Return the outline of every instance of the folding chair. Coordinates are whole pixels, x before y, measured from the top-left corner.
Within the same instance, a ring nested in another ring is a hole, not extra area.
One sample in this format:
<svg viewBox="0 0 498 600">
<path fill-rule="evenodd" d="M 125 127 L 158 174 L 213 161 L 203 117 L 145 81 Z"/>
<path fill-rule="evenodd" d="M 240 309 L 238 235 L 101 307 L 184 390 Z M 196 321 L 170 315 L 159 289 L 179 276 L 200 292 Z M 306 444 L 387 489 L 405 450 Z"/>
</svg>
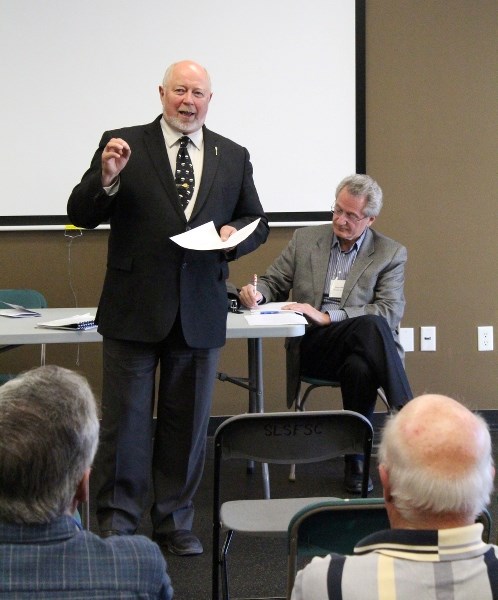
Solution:
<svg viewBox="0 0 498 600">
<path fill-rule="evenodd" d="M 227 561 L 227 554 L 234 532 L 257 536 L 286 537 L 290 519 L 301 508 L 318 500 L 326 500 L 332 498 L 291 498 L 221 501 L 224 480 L 222 462 L 231 459 L 253 460 L 261 463 L 278 464 L 300 464 L 324 461 L 347 453 L 361 453 L 365 455 L 362 489 L 362 496 L 366 498 L 373 438 L 372 424 L 363 416 L 352 411 L 317 411 L 306 413 L 283 412 L 279 413 L 252 413 L 232 417 L 223 422 L 216 431 L 214 439 L 215 454 L 214 469 L 212 599 L 219 600 L 219 585 L 221 576 L 223 599 L 229 600 L 229 587 Z M 220 549 L 220 538 L 222 531 L 226 533 L 223 544 Z"/>
<path fill-rule="evenodd" d="M 361 498 L 359 499 L 339 499 L 319 502 L 308 505 L 296 513 L 289 523 L 288 532 L 288 579 L 287 598 L 290 599 L 297 570 L 298 559 L 303 557 L 324 556 L 332 552 L 343 554 L 352 554 L 355 544 L 368 535 L 377 531 L 390 528 L 388 517 L 383 498 Z"/>
</svg>

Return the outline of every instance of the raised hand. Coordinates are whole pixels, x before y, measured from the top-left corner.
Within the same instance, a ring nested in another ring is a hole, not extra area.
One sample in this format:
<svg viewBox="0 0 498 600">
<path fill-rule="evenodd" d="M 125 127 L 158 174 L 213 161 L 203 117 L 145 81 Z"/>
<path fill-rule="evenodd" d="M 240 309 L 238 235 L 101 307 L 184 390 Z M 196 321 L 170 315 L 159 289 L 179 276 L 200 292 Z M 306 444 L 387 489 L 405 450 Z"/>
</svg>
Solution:
<svg viewBox="0 0 498 600">
<path fill-rule="evenodd" d="M 102 183 L 104 187 L 112 185 L 129 160 L 131 154 L 131 150 L 127 142 L 120 138 L 111 138 L 106 145 L 102 154 Z"/>
</svg>

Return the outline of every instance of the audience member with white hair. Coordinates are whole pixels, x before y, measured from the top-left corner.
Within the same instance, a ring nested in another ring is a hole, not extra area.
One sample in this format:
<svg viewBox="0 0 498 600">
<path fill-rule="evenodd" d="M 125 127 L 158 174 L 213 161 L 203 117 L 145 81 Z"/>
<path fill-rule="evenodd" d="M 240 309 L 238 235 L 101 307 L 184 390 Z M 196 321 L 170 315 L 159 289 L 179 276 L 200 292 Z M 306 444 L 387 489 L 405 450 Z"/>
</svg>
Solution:
<svg viewBox="0 0 498 600">
<path fill-rule="evenodd" d="M 78 503 L 88 500 L 90 468 L 98 445 L 99 427 L 95 399 L 86 379 L 70 370 L 54 366 L 45 366 L 31 370 L 0 387 L 0 597 L 49 599 L 58 598 L 133 598 L 171 600 L 173 592 L 164 559 L 157 545 L 143 536 L 126 536 L 103 539 L 88 531 L 84 531 L 73 517 Z"/>
<path fill-rule="evenodd" d="M 482 542 L 482 524 L 474 522 L 489 502 L 493 488 L 494 470 L 490 434 L 485 420 L 448 396 L 424 395 L 413 400 L 389 420 L 383 432 L 379 452 L 379 472 L 391 529 L 370 535 L 356 545 L 353 556 L 330 555 L 324 558 L 316 557 L 297 575 L 292 595 L 292 600 L 398 600 L 456 598 L 479 600 L 491 600 L 498 597 L 498 547 Z"/>
</svg>

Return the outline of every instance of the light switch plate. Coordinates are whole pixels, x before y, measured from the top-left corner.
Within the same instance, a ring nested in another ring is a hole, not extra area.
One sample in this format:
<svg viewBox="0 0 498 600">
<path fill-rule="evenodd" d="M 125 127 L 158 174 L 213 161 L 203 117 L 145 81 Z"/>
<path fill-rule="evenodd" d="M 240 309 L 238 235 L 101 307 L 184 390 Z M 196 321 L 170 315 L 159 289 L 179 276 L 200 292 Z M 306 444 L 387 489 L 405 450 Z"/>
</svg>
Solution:
<svg viewBox="0 0 498 600">
<path fill-rule="evenodd" d="M 400 342 L 405 352 L 414 352 L 414 328 L 400 328 L 399 332 L 399 336 Z"/>
<path fill-rule="evenodd" d="M 422 326 L 421 329 L 420 347 L 421 351 L 436 351 L 436 326 Z"/>
</svg>

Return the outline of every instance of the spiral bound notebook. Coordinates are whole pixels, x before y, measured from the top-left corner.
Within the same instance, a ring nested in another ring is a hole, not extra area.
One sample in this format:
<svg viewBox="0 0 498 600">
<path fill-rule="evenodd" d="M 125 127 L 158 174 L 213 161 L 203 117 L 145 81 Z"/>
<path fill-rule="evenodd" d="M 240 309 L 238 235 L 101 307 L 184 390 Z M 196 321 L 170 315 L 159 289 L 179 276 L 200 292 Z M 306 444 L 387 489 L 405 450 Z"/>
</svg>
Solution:
<svg viewBox="0 0 498 600">
<path fill-rule="evenodd" d="M 81 315 L 77 315 L 70 317 L 59 319 L 37 324 L 37 327 L 44 328 L 75 330 L 85 330 L 94 329 L 98 326 L 95 323 L 95 316 L 88 313 Z"/>
</svg>

